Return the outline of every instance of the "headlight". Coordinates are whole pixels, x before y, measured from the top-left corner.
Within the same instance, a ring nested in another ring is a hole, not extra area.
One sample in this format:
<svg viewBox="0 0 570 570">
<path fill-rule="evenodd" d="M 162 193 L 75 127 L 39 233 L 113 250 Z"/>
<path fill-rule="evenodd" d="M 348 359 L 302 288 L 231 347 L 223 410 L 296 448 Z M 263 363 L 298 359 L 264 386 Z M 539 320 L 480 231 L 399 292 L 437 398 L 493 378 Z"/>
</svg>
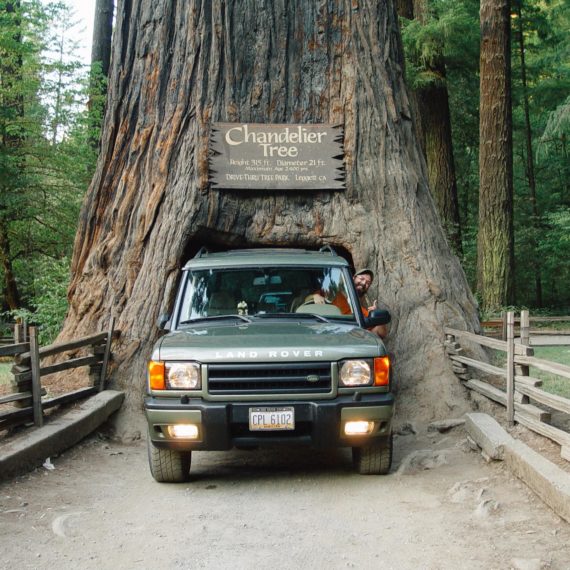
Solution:
<svg viewBox="0 0 570 570">
<path fill-rule="evenodd" d="M 196 363 L 168 362 L 166 364 L 166 384 L 168 389 L 200 389 L 201 387 L 200 365 Z"/>
<path fill-rule="evenodd" d="M 371 361 L 367 360 L 349 360 L 342 362 L 340 369 L 340 384 L 349 387 L 370 385 L 372 382 L 371 365 Z"/>
</svg>

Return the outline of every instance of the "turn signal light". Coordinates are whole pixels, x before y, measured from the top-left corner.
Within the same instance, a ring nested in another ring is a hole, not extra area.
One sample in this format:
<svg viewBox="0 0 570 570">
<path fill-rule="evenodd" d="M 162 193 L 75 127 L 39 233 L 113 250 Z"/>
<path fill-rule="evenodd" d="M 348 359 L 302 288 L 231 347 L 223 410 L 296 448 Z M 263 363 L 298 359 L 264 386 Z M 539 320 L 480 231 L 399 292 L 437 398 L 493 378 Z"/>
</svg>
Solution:
<svg viewBox="0 0 570 570">
<path fill-rule="evenodd" d="M 374 359 L 374 386 L 388 386 L 390 381 L 390 360 L 388 356 L 380 357 Z"/>
<path fill-rule="evenodd" d="M 148 365 L 149 381 L 149 385 L 151 390 L 166 390 L 165 377 L 165 366 L 164 362 L 150 361 Z"/>
</svg>

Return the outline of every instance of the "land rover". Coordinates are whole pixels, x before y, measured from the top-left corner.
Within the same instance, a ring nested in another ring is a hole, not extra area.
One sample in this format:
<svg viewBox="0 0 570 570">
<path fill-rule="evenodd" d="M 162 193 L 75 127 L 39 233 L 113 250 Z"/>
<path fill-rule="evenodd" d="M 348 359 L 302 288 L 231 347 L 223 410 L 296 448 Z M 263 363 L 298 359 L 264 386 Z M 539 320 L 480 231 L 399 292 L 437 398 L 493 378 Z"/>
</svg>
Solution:
<svg viewBox="0 0 570 570">
<path fill-rule="evenodd" d="M 390 361 L 381 338 L 366 329 L 389 322 L 391 316 L 385 311 L 373 311 L 365 318 L 353 285 L 349 263 L 328 246 L 319 251 L 258 249 L 209 253 L 203 249 L 185 265 L 172 314 L 163 318 L 162 325 L 168 332 L 156 342 L 148 367 L 148 388 L 144 404 L 149 431 L 148 444 L 150 471 L 159 482 L 181 482 L 189 479 L 192 450 L 228 450 L 234 447 L 256 447 L 264 445 L 311 445 L 317 448 L 351 446 L 356 470 L 363 474 L 386 474 L 392 461 L 392 420 L 394 400 L 390 384 Z"/>
</svg>

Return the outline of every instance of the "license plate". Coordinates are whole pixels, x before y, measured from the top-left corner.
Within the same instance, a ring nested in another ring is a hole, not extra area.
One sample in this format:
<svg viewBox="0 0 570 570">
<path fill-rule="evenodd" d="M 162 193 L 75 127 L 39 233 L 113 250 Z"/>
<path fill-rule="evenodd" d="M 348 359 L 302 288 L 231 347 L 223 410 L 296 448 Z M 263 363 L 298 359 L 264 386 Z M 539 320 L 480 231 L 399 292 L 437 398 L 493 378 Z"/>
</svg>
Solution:
<svg viewBox="0 0 570 570">
<path fill-rule="evenodd" d="M 295 430 L 294 415 L 294 407 L 259 407 L 259 408 L 249 408 L 249 427 L 250 431 Z"/>
</svg>

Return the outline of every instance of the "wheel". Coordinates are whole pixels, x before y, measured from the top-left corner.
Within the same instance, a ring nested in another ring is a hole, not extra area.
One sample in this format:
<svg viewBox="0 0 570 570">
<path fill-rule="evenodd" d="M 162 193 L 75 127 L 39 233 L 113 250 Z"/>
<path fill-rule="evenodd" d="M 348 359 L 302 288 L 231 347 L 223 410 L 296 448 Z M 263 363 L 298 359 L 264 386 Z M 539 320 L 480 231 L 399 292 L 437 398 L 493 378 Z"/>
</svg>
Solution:
<svg viewBox="0 0 570 570">
<path fill-rule="evenodd" d="M 167 449 L 162 449 L 154 446 L 149 436 L 147 440 L 149 464 L 151 473 L 154 479 L 158 482 L 170 482 L 175 483 L 188 481 L 189 479 L 191 460 L 191 451 L 183 452 Z"/>
<path fill-rule="evenodd" d="M 393 440 L 391 433 L 386 442 L 379 444 L 377 443 L 362 447 L 352 447 L 353 458 L 353 462 L 355 469 L 359 474 L 366 475 L 384 475 L 389 473 L 392 462 L 393 448 Z"/>
</svg>

